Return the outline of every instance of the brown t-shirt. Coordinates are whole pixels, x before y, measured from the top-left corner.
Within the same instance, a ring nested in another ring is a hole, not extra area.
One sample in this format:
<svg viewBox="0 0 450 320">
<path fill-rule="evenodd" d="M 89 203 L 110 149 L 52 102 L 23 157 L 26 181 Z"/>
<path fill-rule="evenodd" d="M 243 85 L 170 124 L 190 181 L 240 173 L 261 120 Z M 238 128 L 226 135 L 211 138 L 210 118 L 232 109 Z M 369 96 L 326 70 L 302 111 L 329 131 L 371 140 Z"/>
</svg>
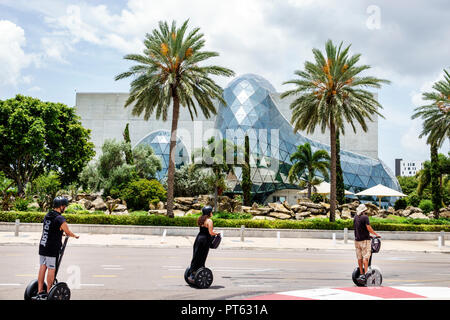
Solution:
<svg viewBox="0 0 450 320">
<path fill-rule="evenodd" d="M 370 234 L 367 228 L 367 225 L 370 225 L 369 219 L 367 215 L 362 214 L 360 215 L 355 215 L 354 222 L 354 227 L 355 241 L 359 241 L 370 240 Z"/>
</svg>

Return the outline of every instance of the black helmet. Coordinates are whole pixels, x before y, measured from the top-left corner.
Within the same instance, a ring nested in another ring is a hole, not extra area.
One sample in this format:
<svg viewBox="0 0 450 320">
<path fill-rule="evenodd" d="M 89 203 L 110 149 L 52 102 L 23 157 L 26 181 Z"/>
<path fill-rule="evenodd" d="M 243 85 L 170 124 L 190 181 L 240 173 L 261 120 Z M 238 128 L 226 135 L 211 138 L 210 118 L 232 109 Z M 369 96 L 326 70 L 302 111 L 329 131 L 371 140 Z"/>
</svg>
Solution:
<svg viewBox="0 0 450 320">
<path fill-rule="evenodd" d="M 62 206 L 68 206 L 68 199 L 64 197 L 60 196 L 54 198 L 53 203 L 53 208 L 58 208 Z"/>
<path fill-rule="evenodd" d="M 202 214 L 205 215 L 210 215 L 213 210 L 214 209 L 210 206 L 206 206 L 202 208 Z"/>
</svg>

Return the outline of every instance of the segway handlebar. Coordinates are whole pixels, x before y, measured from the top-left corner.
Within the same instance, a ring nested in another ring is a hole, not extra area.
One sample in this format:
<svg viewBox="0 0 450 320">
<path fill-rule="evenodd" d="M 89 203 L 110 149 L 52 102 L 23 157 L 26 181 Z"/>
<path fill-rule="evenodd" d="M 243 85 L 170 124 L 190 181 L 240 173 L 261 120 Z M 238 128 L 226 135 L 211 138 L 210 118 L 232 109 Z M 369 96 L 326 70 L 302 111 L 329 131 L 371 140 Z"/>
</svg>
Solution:
<svg viewBox="0 0 450 320">
<path fill-rule="evenodd" d="M 69 239 L 69 236 L 66 235 L 63 243 L 60 249 L 59 257 L 58 258 L 56 264 L 55 276 L 55 280 L 56 280 L 56 276 L 58 272 L 61 261 L 64 254 L 65 248 Z"/>
</svg>

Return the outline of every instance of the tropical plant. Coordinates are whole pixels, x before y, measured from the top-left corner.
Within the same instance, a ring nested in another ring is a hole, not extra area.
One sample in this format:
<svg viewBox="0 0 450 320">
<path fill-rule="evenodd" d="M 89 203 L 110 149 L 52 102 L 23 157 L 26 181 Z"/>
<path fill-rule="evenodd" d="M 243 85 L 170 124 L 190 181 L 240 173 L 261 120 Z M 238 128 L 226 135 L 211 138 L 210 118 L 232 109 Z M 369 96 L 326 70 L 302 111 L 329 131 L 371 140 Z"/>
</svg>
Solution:
<svg viewBox="0 0 450 320">
<path fill-rule="evenodd" d="M 2 203 L 1 207 L 3 211 L 8 211 L 10 208 L 12 203 L 12 199 L 15 194 L 17 194 L 17 189 L 13 187 L 15 185 L 15 181 L 6 177 L 3 172 L 0 171 L 0 183 L 1 199 L 1 203 Z"/>
<path fill-rule="evenodd" d="M 439 175 L 438 150 L 445 140 L 450 138 L 450 75 L 448 71 L 444 70 L 444 79 L 436 82 L 433 86 L 434 92 L 423 92 L 422 99 L 431 103 L 415 108 L 415 112 L 412 116 L 412 120 L 420 117 L 423 121 L 423 128 L 419 137 L 427 136 L 427 142 L 430 146 L 431 161 L 429 168 L 429 180 L 431 181 L 432 197 L 435 218 L 439 218 L 439 209 L 442 205 L 442 177 L 439 184 Z"/>
<path fill-rule="evenodd" d="M 356 123 L 358 123 L 364 132 L 368 130 L 366 120 L 372 121 L 373 116 L 382 116 L 377 110 L 382 107 L 376 99 L 374 93 L 366 90 L 367 87 L 380 88 L 382 83 L 389 83 L 389 81 L 370 76 L 359 75 L 364 71 L 370 69 L 368 65 L 357 65 L 361 55 L 357 54 L 348 57 L 350 46 L 342 50 L 342 42 L 337 48 L 330 39 L 325 44 L 325 55 L 318 49 L 312 49 L 316 62 L 305 62 L 304 70 L 294 72 L 300 78 L 284 82 L 296 87 L 283 93 L 281 99 L 292 95 L 296 98 L 291 104 L 292 116 L 291 121 L 295 131 L 302 130 L 312 133 L 319 126 L 323 134 L 328 127 L 330 133 L 331 160 L 330 181 L 331 186 L 330 195 L 330 222 L 335 221 L 336 199 L 336 130 L 345 135 L 344 123 L 348 122 L 356 133 Z"/>
<path fill-rule="evenodd" d="M 167 120 L 171 103 L 172 105 L 172 117 L 169 162 L 167 182 L 168 186 L 167 212 L 169 216 L 173 218 L 173 206 L 175 159 L 174 155 L 175 151 L 180 105 L 187 108 L 193 120 L 198 114 L 197 108 L 199 108 L 205 117 L 209 118 L 212 114 L 216 114 L 214 100 L 226 105 L 226 103 L 222 96 L 223 89 L 212 80 L 210 76 L 234 76 L 233 71 L 219 66 L 200 66 L 201 63 L 210 58 L 218 56 L 218 52 L 202 51 L 205 42 L 199 28 L 195 28 L 187 34 L 188 20 L 178 29 L 174 20 L 170 28 L 167 22 L 159 22 L 159 29 L 154 29 L 151 34 L 146 34 L 144 42 L 145 48 L 142 54 L 135 54 L 125 55 L 125 59 L 137 62 L 137 65 L 132 66 L 129 70 L 116 76 L 116 80 L 131 77 L 135 77 L 130 86 L 130 95 L 126 102 L 125 108 L 133 104 L 132 115 L 141 115 L 144 111 L 144 119 L 148 120 L 155 112 L 157 119 Z"/>
<path fill-rule="evenodd" d="M 316 175 L 319 171 L 326 181 L 330 178 L 328 173 L 330 156 L 326 150 L 318 150 L 313 153 L 309 143 L 304 143 L 306 144 L 297 146 L 297 150 L 290 156 L 290 160 L 293 164 L 288 173 L 288 179 L 290 183 L 299 182 L 301 187 L 305 186 L 308 190 L 307 197 L 311 199 L 312 188 L 316 185 L 320 184 L 323 180 Z"/>
<path fill-rule="evenodd" d="M 211 138 L 209 138 L 205 147 L 199 148 L 192 152 L 192 161 L 194 170 L 205 169 L 213 174 L 206 180 L 214 191 L 214 209 L 216 212 L 217 208 L 219 190 L 226 190 L 226 175 L 230 173 L 234 174 L 234 166 L 240 165 L 237 160 L 239 152 L 243 150 L 226 139 L 221 140 L 211 136 Z"/>
<path fill-rule="evenodd" d="M 340 135 L 339 130 L 337 130 L 336 135 L 336 199 L 339 204 L 343 204 L 346 202 L 345 193 L 345 188 L 343 174 L 340 158 Z"/>
<path fill-rule="evenodd" d="M 432 211 L 434 206 L 432 201 L 428 199 L 424 199 L 420 201 L 419 206 L 419 207 L 424 213 L 428 213 Z"/>
<path fill-rule="evenodd" d="M 89 142 L 90 136 L 90 130 L 84 128 L 74 109 L 60 103 L 44 102 L 38 99 L 17 94 L 14 99 L 0 100 L 0 153 L 0 171 L 4 172 L 5 176 L 15 181 L 19 195 L 23 196 L 27 183 L 35 179 L 46 171 L 58 171 L 63 187 L 77 180 L 79 174 L 86 164 L 92 159 L 95 154 L 93 142 Z"/>
<path fill-rule="evenodd" d="M 244 157 L 245 157 L 243 166 L 242 167 L 242 181 L 241 185 L 243 193 L 243 205 L 247 206 L 251 206 L 251 195 L 252 183 L 250 173 L 251 175 L 250 158 L 250 149 L 249 138 L 247 134 L 245 137 L 245 152 Z"/>
</svg>

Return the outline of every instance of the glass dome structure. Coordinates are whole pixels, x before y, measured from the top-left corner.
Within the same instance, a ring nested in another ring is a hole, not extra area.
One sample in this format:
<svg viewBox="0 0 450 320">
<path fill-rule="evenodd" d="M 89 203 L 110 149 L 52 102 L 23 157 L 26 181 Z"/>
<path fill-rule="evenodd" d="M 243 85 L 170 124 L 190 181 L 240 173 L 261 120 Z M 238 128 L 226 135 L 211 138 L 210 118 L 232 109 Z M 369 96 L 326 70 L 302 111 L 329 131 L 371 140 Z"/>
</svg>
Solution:
<svg viewBox="0 0 450 320">
<path fill-rule="evenodd" d="M 290 156 L 296 149 L 298 145 L 309 142 L 313 152 L 319 149 L 330 151 L 330 146 L 307 138 L 301 134 L 293 132 L 293 128 L 289 122 L 281 113 L 271 95 L 276 93 L 275 88 L 265 79 L 260 76 L 252 74 L 246 74 L 235 79 L 225 88 L 223 93 L 227 106 L 219 106 L 215 126 L 225 138 L 239 145 L 244 146 L 245 133 L 249 135 L 251 157 L 255 163 L 251 167 L 252 192 L 256 201 L 263 201 L 274 191 L 284 189 L 298 189 L 297 185 L 289 184 L 287 177 L 291 165 Z M 380 160 L 340 149 L 341 165 L 343 172 L 345 188 L 351 192 L 355 193 L 379 184 L 401 191 L 398 181 L 388 167 Z M 238 166 L 235 170 L 237 181 L 241 181 L 242 171 Z M 241 188 L 238 182 L 234 187 L 233 192 L 242 192 Z"/>
<path fill-rule="evenodd" d="M 170 139 L 171 133 L 167 130 L 158 130 L 151 133 L 141 140 L 137 145 L 142 144 L 146 144 L 150 146 L 154 150 L 155 154 L 161 159 L 162 169 L 156 173 L 156 178 L 160 181 L 166 178 L 169 165 L 170 143 Z M 189 155 L 185 146 L 179 137 L 177 140 L 176 144 L 175 165 L 177 169 L 185 164 L 189 163 Z"/>
</svg>

